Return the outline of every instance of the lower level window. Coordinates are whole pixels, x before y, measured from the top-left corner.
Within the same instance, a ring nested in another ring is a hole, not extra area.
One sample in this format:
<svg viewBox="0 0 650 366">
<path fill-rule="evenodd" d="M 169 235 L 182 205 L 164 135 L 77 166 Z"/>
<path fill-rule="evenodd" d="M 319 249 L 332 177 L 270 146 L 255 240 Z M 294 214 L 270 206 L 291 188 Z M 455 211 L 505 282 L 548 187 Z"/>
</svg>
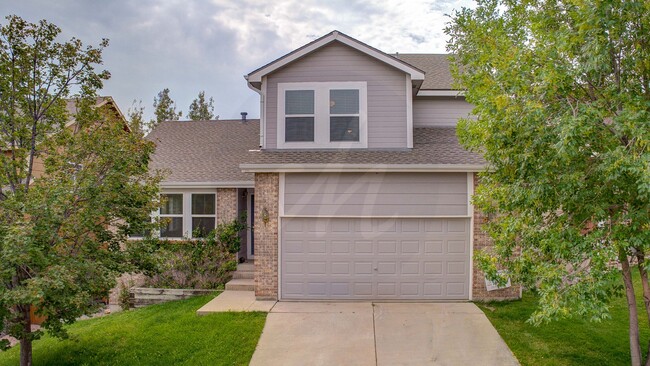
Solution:
<svg viewBox="0 0 650 366">
<path fill-rule="evenodd" d="M 216 219 L 215 212 L 215 194 L 192 194 L 192 237 L 204 237 L 215 228 Z"/>
<path fill-rule="evenodd" d="M 204 237 L 216 227 L 216 195 L 213 193 L 168 193 L 161 195 L 162 203 L 159 214 L 161 221 L 164 223 L 160 230 L 160 237 L 167 238 L 181 238 L 185 237 L 196 238 Z"/>
<path fill-rule="evenodd" d="M 160 237 L 183 237 L 183 194 L 163 194 L 161 198 L 160 217 L 163 223 L 163 225 L 160 230 Z"/>
</svg>

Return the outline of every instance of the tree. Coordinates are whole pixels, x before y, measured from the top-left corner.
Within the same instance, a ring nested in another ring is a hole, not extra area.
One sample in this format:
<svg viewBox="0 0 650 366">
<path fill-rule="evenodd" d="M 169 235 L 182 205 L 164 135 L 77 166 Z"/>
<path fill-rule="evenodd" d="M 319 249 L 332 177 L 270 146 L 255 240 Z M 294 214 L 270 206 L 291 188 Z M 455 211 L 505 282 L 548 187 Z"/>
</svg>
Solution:
<svg viewBox="0 0 650 366">
<path fill-rule="evenodd" d="M 32 341 L 42 336 L 42 331 L 31 332 L 30 310 L 47 318 L 41 327 L 54 336 L 66 337 L 64 325 L 74 322 L 79 316 L 97 311 L 100 299 L 114 286 L 119 273 L 136 269 L 137 252 L 121 249 L 129 233 L 148 227 L 150 211 L 155 210 L 159 176 L 148 172 L 148 162 L 154 146 L 139 134 L 130 133 L 116 111 L 105 105 L 98 108 L 96 93 L 111 74 L 94 70 L 102 63 L 102 51 L 109 43 L 105 40 L 97 47 L 85 46 L 77 38 L 61 43 L 56 41 L 61 29 L 44 20 L 34 24 L 10 15 L 0 31 L 0 144 L 3 152 L 0 156 L 0 292 L 0 321 L 6 332 L 20 340 L 21 365 L 32 365 Z M 75 110 L 74 116 L 69 115 L 68 109 Z"/>
<path fill-rule="evenodd" d="M 539 292 L 539 305 L 529 321 L 536 324 L 564 317 L 581 316 L 597 321 L 608 318 L 608 301 L 624 292 L 629 306 L 631 359 L 633 365 L 640 365 L 643 358 L 639 342 L 639 325 L 631 271 L 636 264 L 641 278 L 645 310 L 650 316 L 650 288 L 647 271 L 650 264 L 646 259 L 650 245 L 650 20 L 647 2 L 635 0 L 601 2 L 489 0 L 480 2 L 475 10 L 463 9 L 454 13 L 446 31 L 451 38 L 448 48 L 453 54 L 454 73 L 469 102 L 474 104 L 475 119 L 465 119 L 458 125 L 458 134 L 464 146 L 482 153 L 489 166 L 473 199 L 475 204 L 492 218 L 485 227 L 494 242 L 494 250 L 481 254 L 481 268 L 493 279 L 503 280 L 505 275 Z"/>
<path fill-rule="evenodd" d="M 182 115 L 182 111 L 176 112 L 176 105 L 169 95 L 170 91 L 167 87 L 158 93 L 157 97 L 154 97 L 154 101 L 153 105 L 154 109 L 154 113 L 156 118 L 155 122 L 158 123 L 164 121 L 172 121 L 179 120 Z"/>
<path fill-rule="evenodd" d="M 195 121 L 199 121 L 212 120 L 214 117 L 214 107 L 213 105 L 214 101 L 212 97 L 206 102 L 205 98 L 204 91 L 200 91 L 196 100 L 195 98 L 189 107 L 188 118 Z"/>
<path fill-rule="evenodd" d="M 133 100 L 131 107 L 127 110 L 127 118 L 129 126 L 132 132 L 137 133 L 144 135 L 148 130 L 151 123 L 147 123 L 144 118 L 144 107 L 141 100 Z"/>
</svg>

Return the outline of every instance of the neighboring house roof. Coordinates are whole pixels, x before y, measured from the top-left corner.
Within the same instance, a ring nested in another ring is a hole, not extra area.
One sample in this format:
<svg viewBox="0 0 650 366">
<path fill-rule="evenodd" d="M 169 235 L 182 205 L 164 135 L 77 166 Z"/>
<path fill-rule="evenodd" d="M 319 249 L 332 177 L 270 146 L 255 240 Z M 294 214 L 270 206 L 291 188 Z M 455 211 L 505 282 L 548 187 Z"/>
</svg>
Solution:
<svg viewBox="0 0 650 366">
<path fill-rule="evenodd" d="M 114 100 L 111 96 L 97 96 L 96 101 L 95 108 L 99 108 L 103 106 L 108 105 L 112 107 L 116 112 L 119 118 L 125 121 L 125 128 L 130 131 L 130 128 L 126 122 L 126 119 Z M 65 99 L 66 105 L 66 109 L 69 115 L 70 120 L 66 124 L 66 126 L 70 126 L 76 122 L 75 117 L 77 113 L 77 101 L 75 98 Z"/>
<path fill-rule="evenodd" d="M 417 84 L 424 79 L 424 72 L 416 66 L 403 61 L 355 39 L 340 32 L 335 30 L 283 56 L 253 71 L 244 77 L 256 89 L 260 88 L 262 77 L 299 59 L 333 42 L 337 41 L 355 49 L 411 75 L 411 79 Z"/>
<path fill-rule="evenodd" d="M 313 169 L 318 171 L 377 170 L 389 169 L 398 170 L 474 171 L 483 170 L 485 162 L 480 155 L 465 150 L 458 142 L 455 127 L 414 128 L 414 145 L 412 150 L 374 150 L 370 149 L 356 150 L 322 150 L 318 151 L 302 150 L 258 150 L 249 152 L 245 162 L 239 167 L 248 172 L 307 170 Z"/>
<path fill-rule="evenodd" d="M 165 178 L 162 186 L 179 185 L 206 184 L 211 183 L 217 186 L 240 185 L 251 184 L 254 180 L 253 174 L 242 172 L 239 167 L 248 155 L 249 150 L 259 148 L 259 120 L 249 120 L 244 123 L 240 120 L 219 120 L 215 121 L 168 121 L 162 122 L 149 133 L 146 138 L 156 143 L 157 147 L 150 165 L 150 169 L 167 170 L 169 174 Z"/>
<path fill-rule="evenodd" d="M 453 90 L 453 84 L 454 80 L 450 71 L 450 67 L 449 54 L 404 54 L 400 53 L 393 56 L 416 67 L 424 71 L 425 73 L 425 79 L 419 90 Z"/>
</svg>

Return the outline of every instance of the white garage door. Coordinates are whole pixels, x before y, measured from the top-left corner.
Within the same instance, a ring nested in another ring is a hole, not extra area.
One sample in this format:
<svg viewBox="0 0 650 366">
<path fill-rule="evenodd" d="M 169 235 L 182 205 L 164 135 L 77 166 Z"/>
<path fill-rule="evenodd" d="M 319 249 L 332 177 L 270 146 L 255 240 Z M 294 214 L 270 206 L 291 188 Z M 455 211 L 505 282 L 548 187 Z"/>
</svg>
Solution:
<svg viewBox="0 0 650 366">
<path fill-rule="evenodd" d="M 401 299 L 424 300 L 463 300 L 469 298 L 469 218 L 436 219 L 428 218 L 381 219 L 361 218 L 293 218 L 282 218 L 281 229 L 281 299 L 305 300 L 309 299 L 382 300 Z"/>
</svg>

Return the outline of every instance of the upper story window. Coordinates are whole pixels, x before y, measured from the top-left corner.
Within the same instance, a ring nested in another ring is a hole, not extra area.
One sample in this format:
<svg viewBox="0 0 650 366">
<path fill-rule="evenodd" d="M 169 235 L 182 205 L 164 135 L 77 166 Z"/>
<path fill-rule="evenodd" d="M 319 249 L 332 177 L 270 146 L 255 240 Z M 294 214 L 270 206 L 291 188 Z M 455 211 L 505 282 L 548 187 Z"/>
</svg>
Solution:
<svg viewBox="0 0 650 366">
<path fill-rule="evenodd" d="M 278 148 L 367 148 L 367 87 L 365 82 L 322 82 L 320 83 L 284 83 L 278 84 Z"/>
</svg>

